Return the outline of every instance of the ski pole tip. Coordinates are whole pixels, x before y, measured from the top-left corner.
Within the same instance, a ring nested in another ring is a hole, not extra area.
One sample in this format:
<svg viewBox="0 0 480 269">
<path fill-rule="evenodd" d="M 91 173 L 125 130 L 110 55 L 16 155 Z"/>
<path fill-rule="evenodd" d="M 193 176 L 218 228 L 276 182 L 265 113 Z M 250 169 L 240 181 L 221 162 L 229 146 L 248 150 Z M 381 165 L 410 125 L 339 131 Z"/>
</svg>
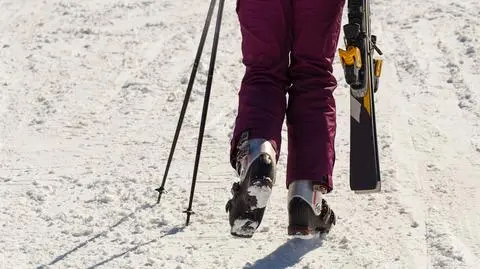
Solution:
<svg viewBox="0 0 480 269">
<path fill-rule="evenodd" d="M 162 194 L 165 192 L 164 189 L 164 187 L 161 187 L 157 188 L 154 190 L 158 192 L 157 204 L 159 204 L 161 199 Z"/>
</svg>

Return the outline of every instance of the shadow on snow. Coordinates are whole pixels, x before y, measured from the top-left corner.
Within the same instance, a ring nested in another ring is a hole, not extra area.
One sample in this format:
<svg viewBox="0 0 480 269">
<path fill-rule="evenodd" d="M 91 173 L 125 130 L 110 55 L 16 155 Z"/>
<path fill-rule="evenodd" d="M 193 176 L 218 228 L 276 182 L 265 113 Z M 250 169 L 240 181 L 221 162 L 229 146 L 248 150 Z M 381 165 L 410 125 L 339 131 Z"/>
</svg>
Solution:
<svg viewBox="0 0 480 269">
<path fill-rule="evenodd" d="M 282 269 L 290 267 L 298 263 L 304 255 L 311 251 L 322 246 L 323 242 L 323 236 L 316 236 L 310 239 L 306 239 L 294 238 L 289 240 L 275 250 L 264 258 L 258 260 L 252 264 L 248 263 L 242 268 L 246 269 L 269 269 L 271 268 Z"/>
<path fill-rule="evenodd" d="M 69 255 L 75 252 L 90 243 L 105 235 L 132 217 L 138 212 L 142 210 L 154 207 L 154 204 L 146 204 L 135 209 L 135 211 L 126 216 L 122 217 L 121 219 L 104 231 L 99 233 L 83 242 L 79 244 L 70 250 L 58 256 L 53 260 L 50 263 L 38 266 L 37 269 L 45 269 L 49 266 L 54 265 L 59 262 L 65 259 Z M 92 269 L 105 264 L 130 252 L 142 247 L 158 241 L 158 239 L 154 239 L 138 245 L 128 249 L 118 254 L 116 254 L 107 259 L 100 262 L 87 268 Z M 179 232 L 183 231 L 184 227 L 174 227 L 168 231 L 163 235 L 159 238 L 162 238 L 166 236 L 175 234 Z"/>
</svg>

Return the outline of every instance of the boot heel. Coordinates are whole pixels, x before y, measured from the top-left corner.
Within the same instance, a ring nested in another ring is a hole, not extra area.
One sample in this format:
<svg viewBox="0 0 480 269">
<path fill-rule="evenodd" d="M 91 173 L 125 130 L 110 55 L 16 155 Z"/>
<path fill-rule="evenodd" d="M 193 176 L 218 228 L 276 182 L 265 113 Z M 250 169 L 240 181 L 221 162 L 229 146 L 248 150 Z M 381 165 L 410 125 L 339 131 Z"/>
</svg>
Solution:
<svg viewBox="0 0 480 269">
<path fill-rule="evenodd" d="M 289 218 L 288 235 L 304 237 L 306 236 L 320 234 L 325 234 L 329 232 L 332 226 L 336 224 L 336 219 L 334 213 L 322 197 L 322 190 L 318 185 L 313 185 L 311 181 L 301 180 L 303 181 L 294 181 L 289 186 L 289 195 L 288 210 Z"/>
<path fill-rule="evenodd" d="M 232 187 L 233 198 L 228 201 L 226 209 L 229 214 L 229 220 L 231 228 L 231 232 L 232 236 L 251 238 L 261 223 L 268 201 L 270 197 L 275 179 L 275 168 L 276 164 L 275 157 L 272 153 L 273 148 L 270 146 L 269 142 L 251 141 L 249 147 L 250 151 L 246 154 L 242 155 L 241 164 L 238 170 L 241 180 Z"/>
<path fill-rule="evenodd" d="M 289 218 L 288 235 L 299 236 L 304 236 L 312 234 L 314 231 L 314 226 L 312 222 L 315 216 L 312 211 L 310 207 L 302 198 L 294 197 L 289 203 L 288 210 L 289 214 Z"/>
</svg>

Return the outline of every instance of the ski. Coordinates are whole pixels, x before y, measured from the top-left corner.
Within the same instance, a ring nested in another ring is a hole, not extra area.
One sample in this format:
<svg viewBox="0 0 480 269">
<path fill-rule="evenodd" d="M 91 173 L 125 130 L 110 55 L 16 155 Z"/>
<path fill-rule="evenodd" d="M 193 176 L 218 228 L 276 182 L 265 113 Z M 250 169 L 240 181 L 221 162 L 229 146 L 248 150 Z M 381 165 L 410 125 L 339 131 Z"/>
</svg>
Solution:
<svg viewBox="0 0 480 269">
<path fill-rule="evenodd" d="M 370 192 L 378 192 L 381 188 L 381 181 L 377 140 L 374 97 L 378 87 L 378 83 L 383 63 L 381 59 L 374 59 L 374 53 L 383 54 L 376 45 L 376 36 L 371 34 L 370 17 L 370 0 L 348 0 L 348 23 L 343 26 L 346 49 L 338 49 L 346 81 L 350 88 L 350 141 L 350 188 L 357 193 Z"/>
</svg>

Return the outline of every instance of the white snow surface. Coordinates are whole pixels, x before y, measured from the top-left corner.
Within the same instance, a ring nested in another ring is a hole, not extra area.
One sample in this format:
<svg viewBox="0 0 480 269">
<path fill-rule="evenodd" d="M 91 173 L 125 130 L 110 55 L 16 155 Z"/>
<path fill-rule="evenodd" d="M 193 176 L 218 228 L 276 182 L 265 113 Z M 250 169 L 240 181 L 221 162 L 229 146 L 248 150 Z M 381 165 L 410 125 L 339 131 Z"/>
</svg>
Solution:
<svg viewBox="0 0 480 269">
<path fill-rule="evenodd" d="M 256 205 L 251 207 L 252 211 L 253 210 L 257 208 L 263 208 L 267 206 L 271 195 L 271 189 L 267 186 L 263 186 L 255 185 L 248 188 L 248 195 L 250 196 L 254 196 L 256 199 Z"/>
<path fill-rule="evenodd" d="M 232 183 L 237 180 L 228 160 L 229 143 L 237 107 L 237 93 L 244 71 L 240 50 L 241 40 L 234 0 L 226 2 L 204 141 L 190 225 L 185 224 L 199 126 L 214 30 L 214 17 L 166 186 L 167 191 L 158 205 L 155 189 L 161 182 L 209 3 L 205 0 L 83 0 L 2 0 L 0 8 L 0 268 L 360 268 L 480 268 L 480 2 L 476 0 L 388 0 L 372 1 L 372 27 L 385 61 L 376 104 L 383 191 L 375 194 L 354 194 L 348 186 L 350 99 L 338 56 L 333 69 L 340 85 L 335 93 L 338 113 L 334 191 L 325 197 L 338 215 L 338 222 L 329 235 L 321 239 L 301 240 L 288 238 L 285 180 L 286 136 L 278 167 L 276 184 L 258 232 L 250 239 L 231 238 L 225 207 Z"/>
</svg>

